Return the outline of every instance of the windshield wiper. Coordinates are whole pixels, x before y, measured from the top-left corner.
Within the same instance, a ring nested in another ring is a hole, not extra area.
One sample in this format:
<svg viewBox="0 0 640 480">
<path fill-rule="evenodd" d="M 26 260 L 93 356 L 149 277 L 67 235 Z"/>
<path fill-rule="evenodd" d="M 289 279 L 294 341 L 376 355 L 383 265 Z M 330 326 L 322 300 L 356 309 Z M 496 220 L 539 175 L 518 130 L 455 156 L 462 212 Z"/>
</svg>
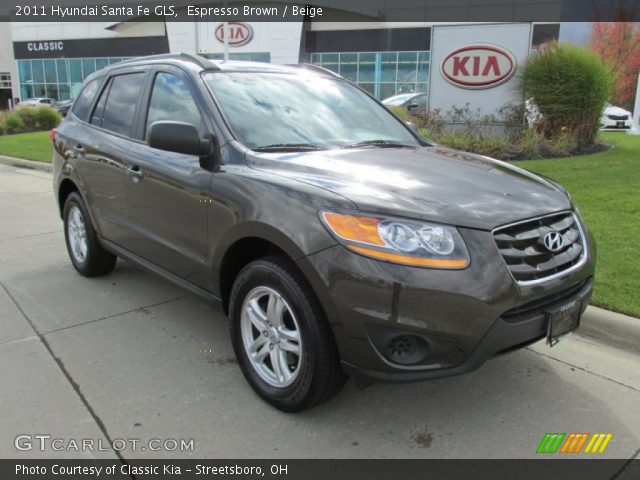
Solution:
<svg viewBox="0 0 640 480">
<path fill-rule="evenodd" d="M 316 145 L 307 143 L 282 143 L 280 144 L 276 144 L 261 146 L 253 148 L 254 151 L 263 152 L 286 152 L 307 151 L 311 151 L 322 150 L 322 148 Z"/>
<path fill-rule="evenodd" d="M 346 149 L 364 147 L 368 146 L 372 146 L 380 148 L 413 148 L 412 146 L 397 142 L 386 140 L 378 139 L 380 140 L 369 140 L 357 142 L 352 144 L 348 144 L 340 148 Z"/>
</svg>

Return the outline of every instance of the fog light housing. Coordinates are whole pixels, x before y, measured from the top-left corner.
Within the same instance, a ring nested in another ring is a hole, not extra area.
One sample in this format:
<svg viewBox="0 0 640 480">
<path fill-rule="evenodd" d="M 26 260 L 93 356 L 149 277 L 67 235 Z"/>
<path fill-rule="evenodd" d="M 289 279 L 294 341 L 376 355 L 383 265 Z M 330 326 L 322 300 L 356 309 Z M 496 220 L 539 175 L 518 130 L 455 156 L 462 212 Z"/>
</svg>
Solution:
<svg viewBox="0 0 640 480">
<path fill-rule="evenodd" d="M 449 339 L 405 331 L 397 328 L 377 324 L 367 323 L 366 330 L 370 341 L 378 354 L 391 364 L 405 367 L 436 364 L 444 360 L 454 347 L 456 343 Z"/>
<path fill-rule="evenodd" d="M 424 339 L 415 335 L 405 334 L 392 337 L 388 342 L 384 354 L 387 359 L 394 363 L 402 365 L 412 365 L 419 364 L 427 358 L 429 353 L 429 346 Z"/>
</svg>

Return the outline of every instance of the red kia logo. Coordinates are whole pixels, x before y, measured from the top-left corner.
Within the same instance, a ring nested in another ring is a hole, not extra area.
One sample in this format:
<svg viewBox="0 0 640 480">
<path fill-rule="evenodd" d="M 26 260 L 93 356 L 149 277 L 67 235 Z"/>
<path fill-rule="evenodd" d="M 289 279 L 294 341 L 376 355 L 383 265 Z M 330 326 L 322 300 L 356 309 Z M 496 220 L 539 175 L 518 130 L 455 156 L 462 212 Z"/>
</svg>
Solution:
<svg viewBox="0 0 640 480">
<path fill-rule="evenodd" d="M 441 64 L 441 72 L 445 79 L 453 84 L 464 88 L 475 89 L 482 89 L 494 87 L 508 81 L 516 71 L 516 61 L 514 57 L 508 50 L 494 45 L 477 44 L 460 47 L 448 55 Z"/>
<path fill-rule="evenodd" d="M 228 22 L 229 40 L 228 42 L 230 46 L 237 47 L 245 45 L 249 43 L 253 36 L 253 30 L 249 24 L 238 22 Z M 224 37 L 225 33 L 224 24 L 220 24 L 215 31 L 215 37 L 219 42 L 224 43 Z"/>
</svg>

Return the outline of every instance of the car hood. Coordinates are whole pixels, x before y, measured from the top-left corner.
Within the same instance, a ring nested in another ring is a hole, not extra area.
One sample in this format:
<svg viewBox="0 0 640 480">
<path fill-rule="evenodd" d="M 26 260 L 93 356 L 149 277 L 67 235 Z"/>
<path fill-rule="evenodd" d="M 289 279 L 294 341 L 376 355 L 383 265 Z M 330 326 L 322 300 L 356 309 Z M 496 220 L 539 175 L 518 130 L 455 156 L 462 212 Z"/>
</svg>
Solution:
<svg viewBox="0 0 640 480">
<path fill-rule="evenodd" d="M 359 210 L 434 221 L 466 227 L 488 230 L 515 221 L 571 208 L 571 202 L 562 189 L 545 179 L 503 162 L 438 146 L 414 148 L 374 148 L 309 152 L 252 154 L 247 158 L 250 166 L 325 189 L 351 200 Z"/>
</svg>

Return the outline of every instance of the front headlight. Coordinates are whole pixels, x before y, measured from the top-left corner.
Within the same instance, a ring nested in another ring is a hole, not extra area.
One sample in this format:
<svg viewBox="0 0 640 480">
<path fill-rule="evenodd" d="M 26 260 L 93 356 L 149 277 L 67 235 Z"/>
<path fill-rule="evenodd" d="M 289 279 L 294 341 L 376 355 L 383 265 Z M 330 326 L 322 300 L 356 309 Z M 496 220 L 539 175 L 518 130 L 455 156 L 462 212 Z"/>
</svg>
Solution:
<svg viewBox="0 0 640 480">
<path fill-rule="evenodd" d="M 460 234 L 455 227 L 427 222 L 405 220 L 370 214 L 362 215 L 328 211 L 323 211 L 320 216 L 324 224 L 340 243 L 352 251 L 376 259 L 404 265 L 444 269 L 462 269 L 467 267 L 470 262 L 468 251 Z"/>
</svg>

